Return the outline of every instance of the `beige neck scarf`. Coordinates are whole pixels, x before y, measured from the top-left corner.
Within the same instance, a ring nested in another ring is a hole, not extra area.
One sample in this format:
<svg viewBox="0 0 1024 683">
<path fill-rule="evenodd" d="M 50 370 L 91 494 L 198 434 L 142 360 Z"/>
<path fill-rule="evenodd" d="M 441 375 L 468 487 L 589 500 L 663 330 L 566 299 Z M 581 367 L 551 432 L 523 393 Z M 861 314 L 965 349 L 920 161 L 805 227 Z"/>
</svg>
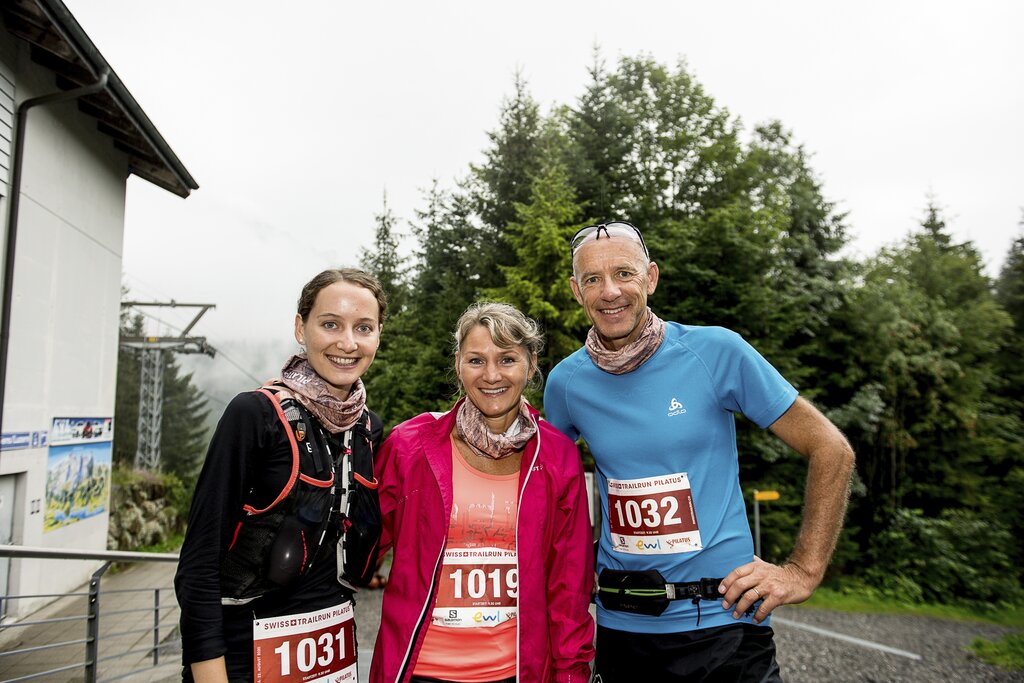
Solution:
<svg viewBox="0 0 1024 683">
<path fill-rule="evenodd" d="M 537 431 L 537 423 L 530 417 L 525 399 L 520 400 L 519 413 L 515 420 L 503 434 L 497 434 L 490 431 L 480 410 L 468 398 L 463 400 L 456 414 L 456 424 L 458 435 L 477 455 L 494 459 L 503 459 L 521 450 Z"/>
<path fill-rule="evenodd" d="M 589 330 L 585 345 L 586 351 L 596 365 L 601 369 L 612 374 L 623 374 L 633 371 L 649 359 L 658 349 L 664 338 L 666 324 L 647 307 L 648 316 L 642 331 L 637 339 L 618 350 L 609 350 L 603 345 L 594 326 Z"/>
<path fill-rule="evenodd" d="M 365 407 L 366 393 L 361 379 L 354 382 L 347 399 L 343 401 L 332 394 L 326 382 L 315 372 L 304 353 L 290 358 L 282 368 L 280 382 L 292 390 L 288 393 L 315 416 L 328 431 L 335 434 L 348 430 L 357 422 Z"/>
</svg>

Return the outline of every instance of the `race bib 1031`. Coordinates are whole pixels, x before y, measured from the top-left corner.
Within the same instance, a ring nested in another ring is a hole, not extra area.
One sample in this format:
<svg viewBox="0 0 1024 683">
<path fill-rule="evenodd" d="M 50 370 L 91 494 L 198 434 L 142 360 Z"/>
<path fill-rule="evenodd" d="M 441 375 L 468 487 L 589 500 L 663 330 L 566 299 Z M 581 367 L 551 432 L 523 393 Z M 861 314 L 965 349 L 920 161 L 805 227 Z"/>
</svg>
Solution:
<svg viewBox="0 0 1024 683">
<path fill-rule="evenodd" d="M 341 605 L 311 612 L 253 620 L 254 669 L 254 682 L 259 683 L 353 683 L 357 681 L 356 650 L 353 603 L 347 602 Z"/>
</svg>

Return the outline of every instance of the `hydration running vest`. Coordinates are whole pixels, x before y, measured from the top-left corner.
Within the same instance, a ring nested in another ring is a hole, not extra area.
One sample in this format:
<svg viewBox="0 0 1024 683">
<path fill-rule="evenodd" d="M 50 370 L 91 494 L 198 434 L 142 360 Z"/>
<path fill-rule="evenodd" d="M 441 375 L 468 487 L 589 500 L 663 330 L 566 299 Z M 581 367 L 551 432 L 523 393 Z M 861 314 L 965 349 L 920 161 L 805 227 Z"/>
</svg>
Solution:
<svg viewBox="0 0 1024 683">
<path fill-rule="evenodd" d="M 223 604 L 245 604 L 271 591 L 289 586 L 303 576 L 316 559 L 323 561 L 322 545 L 330 546 L 336 533 L 342 534 L 337 545 L 338 581 L 350 588 L 367 584 L 375 572 L 381 529 L 381 519 L 377 489 L 378 483 L 373 473 L 373 454 L 371 413 L 366 409 L 352 428 L 339 435 L 330 435 L 297 400 L 278 396 L 283 386 L 271 384 L 257 390 L 270 400 L 287 435 L 292 454 L 292 469 L 288 481 L 271 504 L 261 509 L 245 503 L 233 538 L 221 566 L 221 591 Z"/>
</svg>

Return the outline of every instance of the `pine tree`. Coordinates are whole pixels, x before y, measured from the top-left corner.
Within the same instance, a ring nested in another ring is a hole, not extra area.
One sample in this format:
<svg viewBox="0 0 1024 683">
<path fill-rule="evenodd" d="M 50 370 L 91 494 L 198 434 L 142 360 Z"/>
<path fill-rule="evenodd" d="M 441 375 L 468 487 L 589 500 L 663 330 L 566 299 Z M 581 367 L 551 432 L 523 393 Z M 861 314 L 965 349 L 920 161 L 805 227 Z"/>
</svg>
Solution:
<svg viewBox="0 0 1024 683">
<path fill-rule="evenodd" d="M 520 72 L 515 74 L 513 85 L 513 95 L 502 102 L 497 129 L 488 133 L 489 147 L 485 150 L 483 164 L 471 166 L 469 178 L 463 182 L 459 195 L 465 197 L 476 222 L 480 261 L 476 270 L 481 288 L 501 285 L 500 267 L 511 265 L 512 254 L 506 241 L 506 230 L 516 216 L 515 206 L 528 200 L 533 179 L 539 171 L 541 162 L 540 139 L 542 135 L 542 118 L 537 104 L 529 93 L 526 81 Z"/>
<path fill-rule="evenodd" d="M 831 330 L 836 313 L 843 304 L 844 291 L 851 285 L 850 263 L 835 256 L 846 242 L 845 216 L 837 212 L 833 203 L 826 200 L 803 148 L 792 141 L 792 136 L 778 121 L 757 127 L 742 169 L 734 173 L 734 182 L 744 185 L 744 194 L 757 214 L 769 215 L 779 230 L 769 249 L 773 252 L 769 270 L 761 274 L 774 288 L 774 295 L 766 301 L 765 327 L 750 330 L 751 338 L 764 353 L 771 355 L 789 380 L 820 397 L 833 400 L 832 405 L 840 405 L 848 396 L 830 396 L 827 387 L 818 388 L 823 372 L 841 373 L 844 362 L 833 355 L 831 347 L 822 347 L 819 339 Z"/>
<path fill-rule="evenodd" d="M 515 204 L 528 202 L 533 180 L 539 171 L 541 160 L 538 143 L 541 132 L 541 119 L 538 106 L 529 93 L 526 80 L 521 73 L 516 73 L 513 85 L 513 95 L 502 103 L 498 129 L 487 134 L 491 146 L 484 152 L 485 162 L 473 168 L 475 210 L 486 225 L 500 233 L 516 217 Z"/>
<path fill-rule="evenodd" d="M 1018 579 L 1024 580 L 1024 504 L 1019 492 L 1024 489 L 1024 398 L 1020 392 L 1024 382 L 1024 234 L 1014 240 L 1008 253 L 996 284 L 996 299 L 1012 320 L 1012 328 L 1001 343 L 996 364 L 996 381 L 985 405 L 979 423 L 979 435 L 985 446 L 991 466 L 990 474 L 993 480 L 991 504 L 1007 524 L 1016 543 L 1012 556 L 1018 569 Z"/>
<path fill-rule="evenodd" d="M 119 346 L 115 396 L 114 433 L 112 460 L 115 467 L 133 468 L 137 449 L 139 402 L 139 386 L 141 370 L 138 350 Z M 143 332 L 143 317 L 139 314 L 132 316 L 129 310 L 121 307 L 120 336 L 141 336 Z M 122 299 L 127 298 L 127 290 L 122 287 Z"/>
<path fill-rule="evenodd" d="M 206 398 L 193 382 L 193 373 L 183 374 L 174 353 L 164 353 L 164 389 L 160 446 L 161 452 L 161 471 L 173 473 L 191 489 L 204 459 L 209 437 L 206 422 L 209 412 Z"/>
<path fill-rule="evenodd" d="M 584 225 L 576 222 L 580 211 L 574 200 L 574 192 L 568 181 L 568 176 L 560 161 L 553 159 L 548 161 L 542 174 L 534 180 L 529 203 L 517 205 L 517 220 L 509 226 L 507 241 L 515 257 L 514 265 L 502 267 L 505 286 L 484 291 L 485 298 L 510 303 L 538 322 L 546 334 L 546 347 L 539 364 L 544 375 L 562 359 L 579 348 L 579 338 L 588 326 L 585 315 L 574 299 L 568 282 L 571 269 L 570 238 Z"/>
<path fill-rule="evenodd" d="M 1000 352 L 999 371 L 1006 393 L 1019 395 L 1020 387 L 1024 386 L 1024 234 L 1014 240 L 1008 253 L 996 284 L 996 297 L 998 302 L 1011 318 L 1013 326 Z"/>
<path fill-rule="evenodd" d="M 590 82 L 577 104 L 567 115 L 567 135 L 571 143 L 567 148 L 566 164 L 572 183 L 577 189 L 577 201 L 590 224 L 601 222 L 625 215 L 627 191 L 625 186 L 628 175 L 625 167 L 630 155 L 630 137 L 633 125 L 631 120 L 627 118 L 620 102 L 613 90 L 599 50 L 595 47 L 593 63 L 589 70 Z"/>
<path fill-rule="evenodd" d="M 1013 320 L 1016 337 L 1024 337 L 1024 234 L 1020 234 L 1013 242 L 1007 254 L 996 285 L 997 298 L 1000 304 Z M 1024 218 L 1020 223 L 1024 227 Z"/>
<path fill-rule="evenodd" d="M 399 253 L 400 235 L 397 229 L 397 220 L 389 208 L 386 192 L 383 197 L 382 210 L 375 217 L 375 237 L 373 247 L 361 249 L 360 264 L 363 269 L 374 275 L 381 284 L 388 297 L 389 310 L 392 315 L 400 311 L 404 304 L 406 293 L 405 275 L 406 271 L 404 260 Z"/>
<path fill-rule="evenodd" d="M 418 223 L 413 225 L 413 233 L 421 242 L 412 271 L 412 283 L 406 305 L 384 328 L 378 358 L 364 377 L 371 406 L 382 416 L 385 424 L 392 425 L 426 410 L 442 409 L 450 405 L 454 387 L 451 350 L 454 325 L 461 313 L 478 297 L 481 287 L 480 264 L 486 262 L 481 237 L 482 229 L 475 221 L 470 199 L 463 193 L 442 191 L 435 182 L 426 197 L 427 208 L 418 213 Z"/>
<path fill-rule="evenodd" d="M 874 432 L 850 432 L 856 443 L 859 472 L 867 488 L 866 512 L 882 522 L 898 507 L 915 507 L 932 516 L 946 507 L 984 507 L 988 493 L 987 466 L 975 440 L 983 402 L 996 381 L 993 364 L 1001 341 L 1011 326 L 1007 314 L 997 305 L 977 251 L 971 243 L 954 244 L 935 203 L 929 203 L 921 229 L 899 248 L 883 250 L 865 269 L 863 285 L 852 294 L 849 325 L 858 340 L 850 367 L 852 386 L 875 386 L 884 407 Z"/>
</svg>

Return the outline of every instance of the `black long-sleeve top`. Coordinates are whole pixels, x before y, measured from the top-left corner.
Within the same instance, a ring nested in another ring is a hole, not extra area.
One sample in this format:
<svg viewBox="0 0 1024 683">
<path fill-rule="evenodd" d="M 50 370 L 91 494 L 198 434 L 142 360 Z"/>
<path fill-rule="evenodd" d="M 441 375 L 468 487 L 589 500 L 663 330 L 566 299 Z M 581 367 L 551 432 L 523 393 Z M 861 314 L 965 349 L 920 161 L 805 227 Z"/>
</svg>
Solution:
<svg viewBox="0 0 1024 683">
<path fill-rule="evenodd" d="M 244 605 L 221 605 L 220 565 L 233 537 L 245 502 L 260 510 L 272 502 L 286 484 L 293 464 L 289 438 L 269 399 L 256 391 L 237 395 L 225 409 L 215 432 L 196 487 L 174 584 L 181 611 L 184 680 L 191 680 L 190 663 L 226 656 L 229 680 L 253 680 L 252 619 L 305 612 L 332 606 L 351 598 L 351 593 L 336 580 L 335 548 L 341 532 L 333 522 L 310 570 L 293 586 L 273 592 Z M 375 452 L 381 437 L 379 419 L 373 416 L 372 446 Z"/>
</svg>

